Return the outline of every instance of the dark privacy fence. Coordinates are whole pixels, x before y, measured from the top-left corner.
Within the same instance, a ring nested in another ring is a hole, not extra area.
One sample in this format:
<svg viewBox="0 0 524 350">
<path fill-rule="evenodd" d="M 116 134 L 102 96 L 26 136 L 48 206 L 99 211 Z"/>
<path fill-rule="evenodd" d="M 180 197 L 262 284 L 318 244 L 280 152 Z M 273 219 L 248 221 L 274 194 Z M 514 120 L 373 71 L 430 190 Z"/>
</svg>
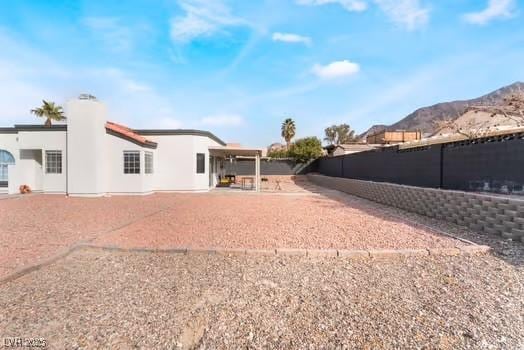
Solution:
<svg viewBox="0 0 524 350">
<path fill-rule="evenodd" d="M 524 134 L 517 134 L 475 140 L 442 144 L 403 150 L 396 147 L 389 147 L 383 149 L 335 157 L 324 157 L 316 160 L 314 170 L 324 175 L 380 182 L 386 182 L 416 186 L 448 189 L 523 193 L 524 177 Z"/>
<path fill-rule="evenodd" d="M 265 159 L 261 159 L 260 170 L 261 175 L 291 175 L 304 174 L 310 171 L 310 169 L 307 164 L 298 163 L 290 159 L 275 159 L 271 160 Z M 246 175 L 255 175 L 255 160 L 251 159 L 240 159 L 242 158 L 231 161 L 224 162 L 225 174 Z"/>
</svg>

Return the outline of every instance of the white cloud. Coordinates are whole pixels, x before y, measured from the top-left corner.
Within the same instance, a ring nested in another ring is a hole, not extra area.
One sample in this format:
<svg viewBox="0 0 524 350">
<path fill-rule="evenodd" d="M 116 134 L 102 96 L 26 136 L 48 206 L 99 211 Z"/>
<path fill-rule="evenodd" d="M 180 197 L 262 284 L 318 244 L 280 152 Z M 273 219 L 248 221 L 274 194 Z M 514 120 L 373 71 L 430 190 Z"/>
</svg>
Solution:
<svg viewBox="0 0 524 350">
<path fill-rule="evenodd" d="M 245 121 L 243 117 L 239 115 L 220 114 L 218 115 L 214 115 L 203 118 L 200 123 L 205 126 L 228 127 L 234 127 L 238 126 L 243 125 Z"/>
<path fill-rule="evenodd" d="M 516 0 L 489 0 L 487 6 L 484 10 L 477 12 L 468 13 L 463 16 L 464 20 L 470 23 L 483 25 L 495 19 L 504 19 L 510 18 L 514 16 L 514 11 L 516 7 Z"/>
<path fill-rule="evenodd" d="M 373 0 L 392 22 L 409 30 L 414 30 L 422 26 L 426 25 L 429 20 L 429 9 L 422 6 L 419 0 Z"/>
<path fill-rule="evenodd" d="M 121 23 L 120 19 L 115 17 L 88 17 L 83 19 L 83 24 L 89 28 L 93 34 L 103 42 L 104 46 L 113 51 L 126 51 L 132 48 L 134 43 L 134 37 L 131 29 Z"/>
<path fill-rule="evenodd" d="M 307 46 L 311 45 L 312 41 L 311 38 L 305 36 L 297 35 L 299 34 L 288 33 L 274 32 L 272 36 L 272 40 L 275 41 L 283 42 L 288 43 L 299 43 L 303 44 Z"/>
<path fill-rule="evenodd" d="M 317 6 L 329 4 L 338 4 L 348 11 L 353 12 L 359 12 L 363 11 L 367 9 L 367 4 L 365 1 L 357 0 L 296 0 L 296 3 L 300 5 Z"/>
<path fill-rule="evenodd" d="M 351 62 L 347 60 L 343 60 L 341 61 L 337 61 L 324 65 L 315 64 L 312 69 L 312 73 L 318 77 L 322 79 L 334 79 L 348 77 L 354 75 L 360 71 L 360 66 L 356 63 Z"/>
<path fill-rule="evenodd" d="M 208 37 L 224 31 L 224 27 L 239 26 L 249 25 L 246 21 L 231 14 L 231 9 L 220 0 L 180 0 L 179 5 L 185 11 L 185 15 L 172 18 L 171 23 L 171 37 L 173 41 L 180 43 L 186 43 L 200 37 Z"/>
<path fill-rule="evenodd" d="M 422 6 L 420 2 L 422 0 L 372 0 L 386 15 L 392 22 L 409 30 L 413 30 L 426 24 L 429 19 L 429 9 Z M 296 0 L 296 3 L 300 5 L 317 6 L 329 4 L 338 4 L 348 11 L 353 12 L 360 12 L 365 11 L 368 7 L 368 1 L 360 0 Z"/>
</svg>

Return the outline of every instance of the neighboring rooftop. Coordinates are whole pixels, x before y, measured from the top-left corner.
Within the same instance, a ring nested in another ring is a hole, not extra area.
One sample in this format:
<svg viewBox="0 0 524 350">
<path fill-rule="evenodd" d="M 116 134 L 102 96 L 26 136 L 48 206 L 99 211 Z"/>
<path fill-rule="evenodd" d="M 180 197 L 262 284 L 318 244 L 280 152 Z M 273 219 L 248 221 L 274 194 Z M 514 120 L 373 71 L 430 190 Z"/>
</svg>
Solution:
<svg viewBox="0 0 524 350">
<path fill-rule="evenodd" d="M 356 143 L 351 143 L 336 145 L 330 145 L 323 147 L 326 151 L 328 155 L 333 156 L 355 153 L 372 150 L 384 146 L 377 144 L 370 144 L 362 142 L 354 142 Z"/>
<path fill-rule="evenodd" d="M 411 148 L 424 147 L 432 145 L 465 141 L 485 140 L 496 137 L 512 137 L 516 135 L 520 137 L 524 134 L 524 127 L 500 126 L 498 128 L 479 130 L 479 134 L 478 136 L 471 138 L 461 134 L 455 133 L 451 133 L 439 135 L 415 141 L 406 142 L 398 145 L 399 149 L 407 149 Z"/>
<path fill-rule="evenodd" d="M 324 147 L 324 149 L 328 150 L 332 150 L 336 148 L 340 148 L 346 150 L 365 150 L 372 149 L 376 148 L 372 145 L 367 143 L 361 142 L 357 142 L 359 143 L 351 143 L 335 145 L 329 145 Z"/>
</svg>

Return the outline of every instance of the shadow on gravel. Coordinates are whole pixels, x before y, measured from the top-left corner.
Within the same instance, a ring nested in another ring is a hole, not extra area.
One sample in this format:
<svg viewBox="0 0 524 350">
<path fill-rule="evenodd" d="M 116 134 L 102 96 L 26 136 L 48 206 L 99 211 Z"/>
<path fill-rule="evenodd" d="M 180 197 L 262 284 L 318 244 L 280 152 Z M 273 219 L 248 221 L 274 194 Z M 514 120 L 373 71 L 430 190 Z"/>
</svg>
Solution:
<svg viewBox="0 0 524 350">
<path fill-rule="evenodd" d="M 296 177 L 292 178 L 296 185 L 309 191 L 315 193 L 344 205 L 361 210 L 368 214 L 379 218 L 383 220 L 399 223 L 406 223 L 415 226 L 428 226 L 436 235 L 445 236 L 442 231 L 449 234 L 454 237 L 470 241 L 480 245 L 486 245 L 492 248 L 492 255 L 512 265 L 520 267 L 524 265 L 524 243 L 505 238 L 498 236 L 483 234 L 474 232 L 467 228 L 455 224 L 432 218 L 375 202 L 339 191 L 319 186 L 310 182 L 304 177 Z M 317 205 L 326 206 L 324 202 Z"/>
</svg>

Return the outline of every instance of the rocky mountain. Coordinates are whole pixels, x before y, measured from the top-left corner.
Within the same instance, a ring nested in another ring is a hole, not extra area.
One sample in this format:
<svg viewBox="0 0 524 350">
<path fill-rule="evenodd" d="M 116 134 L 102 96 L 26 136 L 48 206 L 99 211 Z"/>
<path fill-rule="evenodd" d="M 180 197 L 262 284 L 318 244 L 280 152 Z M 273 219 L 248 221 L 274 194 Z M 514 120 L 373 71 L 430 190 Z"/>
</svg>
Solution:
<svg viewBox="0 0 524 350">
<path fill-rule="evenodd" d="M 388 126 L 376 125 L 371 127 L 369 130 L 362 134 L 362 136 L 367 135 L 370 131 L 374 132 L 381 131 L 376 127 L 384 127 L 390 130 L 420 130 L 424 133 L 434 133 L 434 121 L 446 119 L 457 119 L 466 111 L 467 106 L 478 105 L 498 105 L 502 103 L 504 97 L 518 91 L 524 91 L 524 82 L 517 82 L 501 88 L 478 98 L 467 100 L 461 100 L 449 102 L 439 103 L 432 106 L 420 108 L 394 124 Z"/>
<path fill-rule="evenodd" d="M 358 138 L 364 140 L 366 139 L 368 135 L 372 135 L 379 132 L 383 131 L 383 130 L 388 128 L 388 126 L 386 125 L 380 124 L 376 124 L 371 127 L 366 131 L 358 136 Z"/>
</svg>

